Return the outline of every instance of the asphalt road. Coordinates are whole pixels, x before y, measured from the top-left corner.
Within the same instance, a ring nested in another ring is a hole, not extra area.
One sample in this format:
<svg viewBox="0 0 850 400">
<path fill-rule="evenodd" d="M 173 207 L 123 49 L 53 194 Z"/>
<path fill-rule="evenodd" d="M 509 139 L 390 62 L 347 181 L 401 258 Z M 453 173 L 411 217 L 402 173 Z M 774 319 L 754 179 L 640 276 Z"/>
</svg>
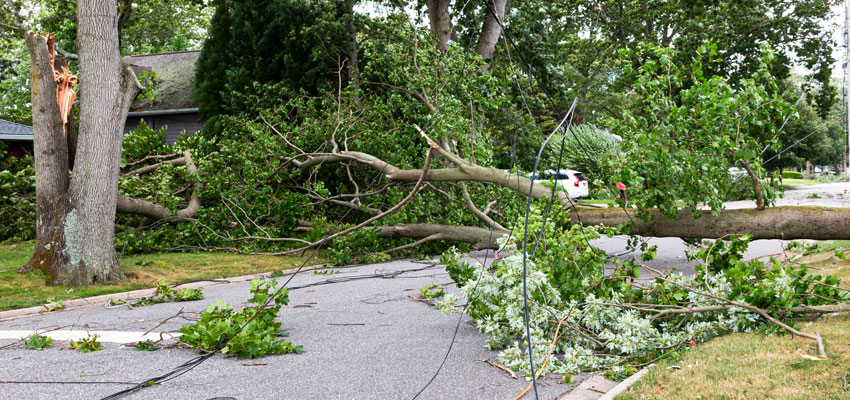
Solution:
<svg viewBox="0 0 850 400">
<path fill-rule="evenodd" d="M 148 388 L 127 398 L 134 399 L 209 399 L 217 397 L 241 399 L 410 399 L 427 383 L 444 358 L 458 319 L 457 315 L 443 316 L 440 311 L 413 299 L 428 284 L 446 284 L 452 281 L 441 267 L 409 261 L 394 261 L 345 269 L 334 275 L 298 274 L 290 284 L 293 288 L 313 283 L 357 276 L 370 278 L 295 289 L 290 294 L 291 303 L 281 311 L 280 318 L 294 343 L 304 346 L 305 353 L 266 357 L 251 361 L 268 365 L 243 366 L 244 360 L 215 356 L 194 370 L 174 380 Z M 108 384 L 95 382 L 140 382 L 169 370 L 196 356 L 192 350 L 176 349 L 143 352 L 113 343 L 104 343 L 104 350 L 85 354 L 56 347 L 40 351 L 12 348 L 0 349 L 0 381 L 57 381 L 82 383 L 0 383 L 0 399 L 97 399 L 128 386 L 121 383 Z M 197 313 L 215 299 L 223 299 L 235 305 L 243 305 L 248 297 L 248 282 L 204 288 L 205 300 L 185 303 L 169 303 L 131 309 L 94 307 L 52 313 L 0 323 L 0 330 L 50 329 L 65 326 L 102 331 L 144 332 L 181 310 Z M 485 337 L 463 318 L 451 353 L 441 373 L 420 399 L 488 399 L 513 398 L 525 388 L 527 381 L 512 379 L 505 373 L 481 361 L 494 357 L 496 353 L 485 349 Z M 570 389 L 569 385 L 546 382 L 539 387 L 541 399 L 551 399 Z M 160 332 L 176 330 L 187 320 L 175 317 L 154 330 Z M 391 278 L 380 278 L 376 275 L 423 268 L 429 269 L 401 274 Z M 14 341 L 0 339 L 0 347 Z"/>
<path fill-rule="evenodd" d="M 244 361 L 217 355 L 179 378 L 142 390 L 127 399 L 184 399 L 199 400 L 216 398 L 253 399 L 410 399 L 428 382 L 445 356 L 459 316 L 443 316 L 439 311 L 414 299 L 423 285 L 446 284 L 449 291 L 456 290 L 442 267 L 406 260 L 342 269 L 335 275 L 298 274 L 292 281 L 291 303 L 281 311 L 280 318 L 294 343 L 304 345 L 305 353 L 266 357 L 249 361 L 264 365 L 243 365 Z M 104 343 L 104 350 L 85 354 L 59 347 L 36 352 L 15 346 L 0 348 L 0 399 L 96 399 L 166 372 L 197 355 L 192 350 L 172 349 L 144 352 L 114 343 Z M 182 316 L 158 324 L 182 310 L 187 318 L 193 318 L 215 299 L 223 299 L 235 305 L 244 305 L 249 295 L 247 282 L 204 288 L 204 301 L 159 304 L 135 309 L 95 307 L 50 313 L 0 323 L 0 331 L 14 331 L 62 329 L 132 332 L 139 334 L 153 328 L 154 333 L 174 331 L 188 320 Z M 496 353 L 485 349 L 485 337 L 463 317 L 454 346 L 440 375 L 419 399 L 512 399 L 526 387 L 527 381 L 516 379 L 480 360 L 495 359 Z M 676 238 L 652 238 L 649 243 L 658 245 L 658 255 L 650 266 L 690 273 L 694 264 L 685 263 L 686 244 Z M 840 208 L 842 184 L 815 186 L 788 192 L 778 205 L 804 205 L 812 201 Z M 753 242 L 747 257 L 765 256 L 782 252 L 782 240 L 762 240 Z M 572 388 L 568 385 L 545 380 L 539 387 L 540 399 L 552 399 Z M 598 246 L 614 254 L 625 249 L 626 238 L 596 240 Z M 0 339 L 0 347 L 13 343 L 15 339 Z M 735 202 L 729 208 L 747 206 L 745 202 Z M 379 275 L 403 272 L 389 279 Z M 820 199 L 811 199 L 809 193 L 819 193 Z M 353 276 L 361 279 L 335 282 Z M 620 257 L 635 257 L 634 252 Z"/>
</svg>

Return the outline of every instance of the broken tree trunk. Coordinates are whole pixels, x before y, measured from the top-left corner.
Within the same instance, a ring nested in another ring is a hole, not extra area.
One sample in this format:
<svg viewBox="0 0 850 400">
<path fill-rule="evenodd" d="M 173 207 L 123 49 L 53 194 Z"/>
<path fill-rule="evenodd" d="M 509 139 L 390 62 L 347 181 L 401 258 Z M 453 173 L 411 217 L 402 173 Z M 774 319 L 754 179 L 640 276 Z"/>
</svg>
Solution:
<svg viewBox="0 0 850 400">
<path fill-rule="evenodd" d="M 34 138 L 36 150 L 37 210 L 37 239 L 33 257 L 21 270 L 40 269 L 45 272 L 48 284 L 85 285 L 98 282 L 124 279 L 114 249 L 114 223 L 123 126 L 130 104 L 138 89 L 138 83 L 132 71 L 121 63 L 118 46 L 117 11 L 114 0 L 79 0 L 78 5 L 78 26 L 79 70 L 81 90 L 79 126 L 73 176 L 68 180 L 68 146 L 63 130 L 54 77 L 50 62 L 51 56 L 46 38 L 28 31 L 23 32 L 31 55 L 33 78 L 32 98 Z"/>
</svg>

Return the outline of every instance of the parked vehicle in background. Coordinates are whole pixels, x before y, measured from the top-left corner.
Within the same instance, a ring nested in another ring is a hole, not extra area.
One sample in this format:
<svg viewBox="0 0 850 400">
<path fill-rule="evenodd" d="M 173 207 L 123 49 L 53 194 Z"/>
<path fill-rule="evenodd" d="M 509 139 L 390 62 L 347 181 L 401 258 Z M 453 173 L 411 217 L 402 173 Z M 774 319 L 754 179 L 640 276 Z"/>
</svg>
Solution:
<svg viewBox="0 0 850 400">
<path fill-rule="evenodd" d="M 539 171 L 537 176 L 528 176 L 537 184 L 541 184 L 547 182 L 552 183 L 553 181 L 559 186 L 561 190 L 565 190 L 570 198 L 585 198 L 589 196 L 589 189 L 588 180 L 581 172 L 567 169 L 562 169 L 558 171 L 551 170 Z"/>
<path fill-rule="evenodd" d="M 730 169 L 729 167 L 729 172 L 732 178 L 736 180 L 746 174 L 746 171 L 740 168 L 736 167 L 731 167 Z"/>
</svg>

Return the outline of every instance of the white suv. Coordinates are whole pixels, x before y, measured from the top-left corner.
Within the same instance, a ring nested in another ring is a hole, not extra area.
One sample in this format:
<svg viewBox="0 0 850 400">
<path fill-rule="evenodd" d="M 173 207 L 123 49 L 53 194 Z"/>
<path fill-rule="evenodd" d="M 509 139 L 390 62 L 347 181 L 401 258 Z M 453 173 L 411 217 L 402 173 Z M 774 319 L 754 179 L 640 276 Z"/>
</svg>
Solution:
<svg viewBox="0 0 850 400">
<path fill-rule="evenodd" d="M 570 198 L 580 198 L 589 196 L 588 180 L 581 172 L 567 169 L 563 169 L 559 171 L 549 170 L 538 172 L 536 177 L 528 176 L 537 184 L 555 181 L 561 188 L 566 190 Z"/>
</svg>

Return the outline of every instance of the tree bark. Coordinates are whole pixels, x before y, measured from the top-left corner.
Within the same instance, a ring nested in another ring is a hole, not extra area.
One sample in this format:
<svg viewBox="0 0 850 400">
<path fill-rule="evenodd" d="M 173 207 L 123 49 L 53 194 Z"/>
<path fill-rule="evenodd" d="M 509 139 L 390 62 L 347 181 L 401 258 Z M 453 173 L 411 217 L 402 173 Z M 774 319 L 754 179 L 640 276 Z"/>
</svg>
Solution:
<svg viewBox="0 0 850 400">
<path fill-rule="evenodd" d="M 124 279 L 114 249 L 114 224 L 117 196 L 123 125 L 138 84 L 132 72 L 123 65 L 120 58 L 117 21 L 117 8 L 114 0 L 78 0 L 79 73 L 81 92 L 78 146 L 75 161 L 76 167 L 68 189 L 68 212 L 65 219 L 65 251 L 69 256 L 68 264 L 59 269 L 69 278 L 62 283 L 84 284 Z"/>
<path fill-rule="evenodd" d="M 758 210 L 764 210 L 766 206 L 764 200 L 760 179 L 752 168 L 748 160 L 742 160 L 741 164 L 747 172 L 753 184 L 755 199 Z"/>
<path fill-rule="evenodd" d="M 353 8 L 354 4 L 354 0 L 344 0 L 345 13 L 347 14 L 346 19 L 346 50 L 349 61 L 349 77 L 356 88 L 360 88 L 360 77 L 358 65 L 357 34 L 356 28 L 354 22 L 354 13 Z"/>
<path fill-rule="evenodd" d="M 178 211 L 173 216 L 171 210 L 160 205 L 147 200 L 130 198 L 119 195 L 117 197 L 116 210 L 121 213 L 140 215 L 157 220 L 174 223 L 191 220 L 200 208 L 201 203 L 198 192 L 201 183 L 196 183 L 193 189 L 189 202 L 185 208 Z M 189 150 L 182 152 L 183 157 L 140 168 L 136 170 L 128 172 L 125 176 L 139 175 L 153 172 L 159 167 L 165 165 L 185 165 L 189 173 L 198 177 L 198 170 L 196 166 Z"/>
<path fill-rule="evenodd" d="M 782 239 L 845 240 L 850 239 L 850 209 L 807 206 L 784 206 L 768 208 L 764 210 L 749 209 L 723 210 L 719 216 L 714 216 L 708 211 L 702 211 L 699 219 L 694 219 L 690 212 L 684 210 L 680 211 L 677 220 L 669 220 L 657 212 L 650 212 L 650 219 L 645 224 L 630 210 L 628 217 L 623 209 L 584 210 L 577 215 L 573 211 L 571 215 L 574 221 L 580 221 L 586 225 L 620 226 L 634 221 L 635 225 L 629 232 L 637 235 L 654 237 L 709 238 L 720 238 L 730 235 L 752 234 L 753 239 Z"/>
<path fill-rule="evenodd" d="M 402 237 L 418 239 L 423 239 L 434 237 L 434 240 L 444 240 L 470 243 L 472 248 L 476 250 L 488 248 L 497 248 L 496 241 L 500 237 L 509 233 L 509 231 L 502 229 L 496 229 L 491 233 L 491 229 L 487 228 L 433 224 L 398 224 L 400 225 L 382 226 L 378 233 L 378 237 Z"/>
<path fill-rule="evenodd" d="M 448 50 L 448 43 L 451 38 L 453 28 L 450 17 L 449 8 L 451 0 L 427 0 L 426 2 L 430 26 L 430 32 L 438 38 L 437 49 L 444 52 Z"/>
<path fill-rule="evenodd" d="M 56 229 L 61 229 L 61 222 L 53 219 L 61 219 L 61 214 L 58 210 L 63 202 L 68 186 L 68 147 L 61 133 L 61 121 L 59 107 L 56 101 L 56 87 L 53 76 L 48 49 L 48 38 L 26 30 L 24 34 L 31 59 L 32 92 L 31 92 L 36 184 L 36 237 L 33 257 L 18 272 L 25 273 L 37 268 L 43 268 L 49 265 L 49 255 L 51 248 L 56 246 L 51 240 Z"/>
<path fill-rule="evenodd" d="M 669 220 L 656 211 L 650 211 L 648 223 L 642 222 L 632 210 L 614 209 L 604 209 L 600 210 L 582 209 L 577 215 L 574 209 L 571 213 L 573 221 L 591 225 L 601 225 L 615 227 L 635 222 L 635 226 L 631 230 L 632 234 L 658 237 L 719 238 L 733 234 L 752 234 L 754 239 L 814 239 L 818 240 L 839 239 L 850 239 L 850 209 L 793 206 L 789 207 L 774 207 L 761 210 L 752 209 L 724 210 L 717 216 L 713 216 L 709 210 L 703 211 L 697 220 L 687 210 L 680 210 L 677 220 Z M 511 189 L 521 194 L 530 194 L 534 199 L 547 198 L 551 195 L 551 190 L 539 184 L 532 185 L 531 179 L 493 168 L 481 167 L 446 151 L 438 146 L 433 146 L 455 164 L 454 168 L 431 169 L 425 172 L 424 180 L 431 182 L 488 182 Z M 400 169 L 367 153 L 344 151 L 345 152 L 311 155 L 304 161 L 289 159 L 303 171 L 325 163 L 356 161 L 382 172 L 387 180 L 395 182 L 415 182 L 424 175 L 421 169 Z M 572 204 L 563 192 L 558 192 L 558 200 L 562 206 L 568 207 Z M 433 229 L 416 236 L 406 236 L 423 239 L 436 233 Z"/>
<path fill-rule="evenodd" d="M 464 181 L 487 182 L 508 188 L 523 194 L 527 194 L 531 191 L 532 198 L 548 198 L 551 194 L 551 190 L 544 186 L 539 184 L 532 185 L 532 181 L 528 178 L 494 168 L 483 167 L 455 158 L 458 167 L 452 168 L 429 169 L 424 177 L 426 182 L 460 182 Z M 422 169 L 400 169 L 367 153 L 348 151 L 314 156 L 303 162 L 294 162 L 303 171 L 320 164 L 352 160 L 360 162 L 384 173 L 386 179 L 396 182 L 415 182 L 422 174 Z M 564 192 L 558 191 L 558 197 L 561 204 L 569 204 Z"/>
<path fill-rule="evenodd" d="M 114 227 L 123 125 L 131 102 L 138 89 L 138 83 L 132 71 L 122 64 L 119 56 L 117 7 L 114 0 L 78 0 L 78 31 L 80 99 L 80 115 L 73 174 L 69 181 L 68 143 L 63 134 L 46 40 L 40 36 L 27 32 L 25 36 L 31 53 L 33 76 L 33 119 L 36 156 L 37 201 L 37 237 L 33 257 L 21 270 L 39 268 L 45 272 L 48 284 L 80 285 L 124 279 L 114 249 Z"/>
<path fill-rule="evenodd" d="M 502 31 L 499 22 L 493 14 L 488 9 L 476 47 L 475 52 L 484 59 L 488 60 L 492 58 L 494 53 L 495 48 L 500 38 Z M 498 14 L 498 18 L 503 20 L 504 16 L 508 13 L 511 4 L 511 0 L 495 0 L 489 7 L 493 7 L 493 10 Z"/>
</svg>

